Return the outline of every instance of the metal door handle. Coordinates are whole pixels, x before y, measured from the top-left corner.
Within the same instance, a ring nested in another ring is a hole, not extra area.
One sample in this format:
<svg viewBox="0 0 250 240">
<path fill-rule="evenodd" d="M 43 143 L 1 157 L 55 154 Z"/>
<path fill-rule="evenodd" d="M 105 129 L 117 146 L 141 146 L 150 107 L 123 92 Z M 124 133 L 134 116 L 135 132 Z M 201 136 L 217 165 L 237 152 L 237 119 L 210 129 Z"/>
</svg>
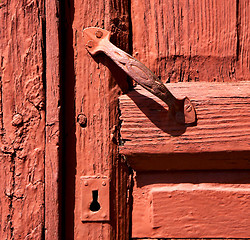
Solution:
<svg viewBox="0 0 250 240">
<path fill-rule="evenodd" d="M 186 97 L 183 99 L 176 99 L 173 95 L 165 86 L 155 74 L 151 71 L 143 64 L 139 61 L 130 55 L 118 48 L 109 41 L 110 37 L 110 33 L 106 30 L 99 28 L 93 27 L 83 29 L 83 34 L 86 48 L 91 55 L 95 55 L 100 52 L 103 52 L 109 57 L 122 69 L 132 78 L 139 84 L 156 96 L 162 100 L 168 105 L 170 113 L 173 114 L 177 122 L 181 124 L 194 124 L 196 121 L 196 116 L 195 109 L 188 97 Z"/>
</svg>

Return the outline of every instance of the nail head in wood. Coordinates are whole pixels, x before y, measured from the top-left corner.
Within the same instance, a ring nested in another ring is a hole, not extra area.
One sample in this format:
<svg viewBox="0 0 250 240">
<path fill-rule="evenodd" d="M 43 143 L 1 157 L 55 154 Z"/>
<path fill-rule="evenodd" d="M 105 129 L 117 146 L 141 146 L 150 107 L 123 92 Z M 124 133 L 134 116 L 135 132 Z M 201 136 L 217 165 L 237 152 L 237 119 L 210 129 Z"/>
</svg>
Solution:
<svg viewBox="0 0 250 240">
<path fill-rule="evenodd" d="M 77 121 L 82 128 L 85 128 L 87 125 L 87 116 L 86 118 L 85 114 L 79 114 L 77 118 Z"/>
<path fill-rule="evenodd" d="M 15 114 L 12 119 L 12 125 L 15 126 L 19 126 L 23 124 L 23 119 L 22 115 L 18 113 L 19 114 Z"/>
</svg>

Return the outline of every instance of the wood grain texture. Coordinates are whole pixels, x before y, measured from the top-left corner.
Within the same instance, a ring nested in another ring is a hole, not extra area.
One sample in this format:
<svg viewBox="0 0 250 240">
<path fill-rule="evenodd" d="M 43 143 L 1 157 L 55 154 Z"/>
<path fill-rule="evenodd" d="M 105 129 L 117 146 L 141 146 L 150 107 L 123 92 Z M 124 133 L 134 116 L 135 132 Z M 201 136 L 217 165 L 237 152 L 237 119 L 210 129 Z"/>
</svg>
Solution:
<svg viewBox="0 0 250 240">
<path fill-rule="evenodd" d="M 244 79 L 249 78 L 250 66 L 250 13 L 249 15 L 250 9 L 250 2 L 247 0 L 239 0 L 238 3 L 238 50 L 239 56 L 238 56 L 241 73 L 243 75 L 240 77 Z"/>
<path fill-rule="evenodd" d="M 168 115 L 167 106 L 160 100 L 147 91 L 138 86 L 134 91 L 120 97 L 120 104 L 122 125 L 121 130 L 121 136 L 123 143 L 120 147 L 120 153 L 124 155 L 132 167 L 137 170 L 157 170 L 180 169 L 249 169 L 250 165 L 250 159 L 249 155 L 250 147 L 250 124 L 249 126 L 250 112 L 249 104 L 250 98 L 250 82 L 241 82 L 237 83 L 183 83 L 167 84 L 167 86 L 174 95 L 178 98 L 188 96 L 196 108 L 198 121 L 197 126 L 187 127 L 176 124 Z"/>
<path fill-rule="evenodd" d="M 248 80 L 250 73 L 249 68 L 244 67 L 244 75 L 242 75 L 241 60 L 246 66 L 249 62 L 248 54 L 249 50 L 249 21 L 246 13 L 249 6 L 249 1 L 240 0 L 239 2 L 235 0 L 229 1 L 225 0 L 221 1 L 211 0 L 190 0 L 186 1 L 178 0 L 157 1 L 145 0 L 141 1 L 135 0 L 131 0 L 131 9 L 133 45 L 133 55 L 158 75 L 164 82 L 201 81 L 233 81 L 237 78 Z"/>
<path fill-rule="evenodd" d="M 118 113 L 118 96 L 121 91 L 115 80 L 110 73 L 110 69 L 118 81 L 126 83 L 127 76 L 116 68 L 112 64 L 108 59 L 103 56 L 92 58 L 86 50 L 83 41 L 82 30 L 87 27 L 93 26 L 97 26 L 105 29 L 111 31 L 112 35 L 111 41 L 124 50 L 129 51 L 128 45 L 129 41 L 128 36 L 129 29 L 128 8 L 128 1 L 121 1 L 105 0 L 95 1 L 90 0 L 86 1 L 72 1 L 66 6 L 71 14 L 67 17 L 73 24 L 68 28 L 72 27 L 72 34 L 73 58 L 74 64 L 72 74 L 72 78 L 67 78 L 66 81 L 75 81 L 74 123 L 75 125 L 70 126 L 71 130 L 75 128 L 75 148 L 76 158 L 75 165 L 76 169 L 75 178 L 75 190 L 74 194 L 75 198 L 74 217 L 74 233 L 67 232 L 68 239 L 129 239 L 129 225 L 127 196 L 128 174 L 128 170 L 126 165 L 118 156 L 118 148 L 117 143 L 119 124 Z M 111 181 L 110 190 L 111 196 L 111 222 L 81 222 L 81 206 L 82 206 L 80 177 L 98 175 L 108 176 Z M 87 123 L 86 127 L 81 127 L 77 121 L 79 114 L 84 114 L 87 118 Z M 67 153 L 67 159 L 69 166 L 73 161 L 73 151 Z M 67 141 L 71 144 L 72 138 Z"/>
<path fill-rule="evenodd" d="M 1 108 L 1 128 L 0 187 L 0 239 L 42 239 L 44 226 L 44 174 L 45 124 L 45 113 L 44 108 L 45 104 L 43 80 L 44 76 L 43 39 L 44 5 L 44 1 L 24 1 L 15 0 L 11 1 L 1 1 L 0 6 L 0 51 L 1 67 L 0 71 L 1 85 Z"/>
<path fill-rule="evenodd" d="M 166 238 L 131 238 L 134 240 L 138 239 L 139 240 L 166 240 Z M 202 240 L 223 240 L 226 238 L 202 238 Z M 167 238 L 170 240 L 183 240 L 183 238 Z M 197 240 L 201 238 L 199 238 L 185 238 L 185 240 Z M 239 238 L 230 238 L 230 240 L 239 240 Z"/>
<path fill-rule="evenodd" d="M 134 202 L 132 220 L 132 237 L 135 238 L 186 238 L 200 239 L 207 238 L 216 238 L 221 239 L 230 238 L 249 238 L 250 230 L 248 222 L 249 216 L 249 207 L 247 203 L 249 200 L 249 171 L 184 171 L 145 173 L 137 173 L 135 179 L 135 185 L 133 193 Z"/>
<path fill-rule="evenodd" d="M 60 184 L 61 183 L 60 176 L 60 147 L 59 143 L 60 129 L 59 119 L 61 106 L 60 91 L 60 64 L 61 60 L 59 40 L 61 39 L 59 26 L 60 16 L 59 1 L 55 0 L 51 1 L 46 1 L 46 138 L 45 161 L 45 239 L 49 240 L 52 239 L 60 239 L 61 231 L 60 227 L 61 205 L 62 200 L 59 196 L 61 191 Z"/>
<path fill-rule="evenodd" d="M 201 185 L 198 187 L 192 186 L 191 188 L 183 186 L 183 187 L 176 186 L 171 188 L 171 187 L 154 188 L 151 192 L 152 204 L 152 220 L 153 229 L 161 227 L 161 233 L 156 234 L 159 236 L 168 237 L 228 237 L 226 238 L 233 237 L 250 238 L 250 226 L 248 225 L 248 221 L 250 213 L 249 205 L 250 197 L 250 193 L 249 189 L 237 187 L 235 188 L 228 188 L 206 186 L 201 187 Z M 175 224 L 174 222 L 178 222 L 180 224 Z M 192 220 L 192 224 L 188 223 Z"/>
</svg>

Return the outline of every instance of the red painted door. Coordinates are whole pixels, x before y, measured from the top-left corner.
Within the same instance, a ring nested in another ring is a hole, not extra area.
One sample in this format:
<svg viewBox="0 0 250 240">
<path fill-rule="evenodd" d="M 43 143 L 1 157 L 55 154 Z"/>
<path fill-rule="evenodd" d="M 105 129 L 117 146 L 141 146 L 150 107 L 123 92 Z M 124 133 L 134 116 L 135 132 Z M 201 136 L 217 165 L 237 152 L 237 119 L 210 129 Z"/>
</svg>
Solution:
<svg viewBox="0 0 250 240">
<path fill-rule="evenodd" d="M 132 238 L 154 239 L 177 238 L 220 238 L 250 238 L 250 226 L 247 221 L 250 217 L 249 200 L 250 175 L 249 168 L 250 153 L 249 110 L 249 71 L 250 67 L 249 54 L 249 1 L 182 1 L 178 0 L 168 1 L 146 1 L 131 1 L 131 11 L 133 55 L 151 69 L 167 86 L 178 97 L 188 96 L 195 105 L 198 120 L 196 126 L 182 127 L 173 123 L 168 117 L 167 105 L 138 85 L 134 91 L 120 97 L 121 121 L 121 139 L 120 154 L 124 155 L 134 171 L 133 205 L 132 216 Z"/>
<path fill-rule="evenodd" d="M 0 5 L 0 201 L 0 239 L 108 239 L 221 238 L 250 238 L 249 221 L 249 141 L 249 100 L 250 60 L 249 14 L 250 6 L 249 0 L 160 0 L 130 0 L 42 1 L 1 0 Z M 169 122 L 167 106 L 139 86 L 131 88 L 132 80 L 105 55 L 93 57 L 89 54 L 84 43 L 83 30 L 87 27 L 98 27 L 111 31 L 111 43 L 131 54 L 152 70 L 177 97 L 188 95 L 195 106 L 198 120 L 195 126 L 180 126 Z"/>
<path fill-rule="evenodd" d="M 72 1 L 64 5 L 64 43 L 65 49 L 64 76 L 65 110 L 64 114 L 65 138 L 64 158 L 65 162 L 65 196 L 71 196 L 65 198 L 65 235 L 67 239 L 113 239 L 216 238 L 249 238 L 249 181 L 249 81 L 249 2 L 245 0 L 235 1 L 196 0 L 190 1 L 173 0 L 161 1 Z M 84 43 L 83 30 L 88 27 L 101 27 L 111 32 L 111 42 L 123 50 L 130 53 L 153 71 L 177 95 L 189 95 L 197 109 L 198 121 L 196 126 L 176 129 L 163 120 L 168 118 L 165 106 L 138 86 L 126 95 L 122 95 L 118 103 L 118 96 L 127 93 L 131 81 L 127 79 L 127 75 L 103 54 L 94 57 L 89 54 Z M 231 109 L 242 109 L 236 114 L 232 114 Z"/>
</svg>

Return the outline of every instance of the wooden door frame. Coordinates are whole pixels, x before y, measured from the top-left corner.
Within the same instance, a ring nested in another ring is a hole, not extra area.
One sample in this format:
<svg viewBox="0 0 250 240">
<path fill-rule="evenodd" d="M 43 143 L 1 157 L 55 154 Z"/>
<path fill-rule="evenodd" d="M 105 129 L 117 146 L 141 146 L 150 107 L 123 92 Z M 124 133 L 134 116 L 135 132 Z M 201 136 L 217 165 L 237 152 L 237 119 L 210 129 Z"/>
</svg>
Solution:
<svg viewBox="0 0 250 240">
<path fill-rule="evenodd" d="M 44 239 L 44 168 L 45 146 L 45 98 L 44 94 L 45 72 L 44 27 L 44 0 L 32 1 L 22 1 L 18 0 L 8 1 L 0 1 L 0 17 L 1 21 L 0 32 L 0 114 L 0 129 L 1 133 L 0 150 L 0 181 L 1 185 L 0 198 L 1 205 L 0 210 L 0 239 Z"/>
<path fill-rule="evenodd" d="M 67 222 L 67 217 L 70 221 L 74 221 L 74 212 L 75 196 L 70 201 L 65 197 L 76 193 L 72 190 L 71 185 L 75 183 L 75 160 L 75 143 L 76 113 L 73 108 L 75 107 L 74 98 L 74 90 L 75 84 L 74 75 L 73 34 L 72 26 L 74 13 L 74 5 L 73 1 L 64 2 L 62 3 L 58 0 L 45 1 L 46 33 L 46 131 L 45 170 L 45 239 L 72 239 L 76 223 L 72 222 Z M 129 239 L 130 233 L 130 215 L 131 213 L 129 196 L 131 196 L 131 190 L 128 195 L 128 189 L 131 188 L 131 172 L 126 163 L 118 154 L 119 122 L 118 115 L 118 93 L 115 94 L 112 108 L 117 109 L 110 112 L 117 115 L 109 117 L 115 120 L 117 128 L 112 130 L 113 137 L 112 154 L 112 158 L 110 163 L 111 197 L 110 206 L 112 206 L 111 215 L 111 219 L 108 223 L 109 227 L 103 232 L 111 239 Z M 130 26 L 123 34 L 115 24 L 121 13 L 113 13 L 113 20 L 109 23 L 119 31 L 118 36 L 115 34 L 113 38 L 119 45 L 119 41 L 130 38 L 129 36 Z M 96 233 L 90 230 L 88 234 L 88 238 L 94 237 Z M 127 52 L 129 49 L 129 41 L 125 44 L 121 42 Z M 97 223 L 89 223 L 80 227 L 89 228 L 92 224 L 96 226 Z M 128 1 L 124 0 L 123 4 L 129 6 Z M 70 229 L 67 229 L 68 223 Z M 130 13 L 127 12 L 128 18 Z M 95 16 L 98 18 L 102 16 Z"/>
<path fill-rule="evenodd" d="M 45 8 L 46 30 L 45 34 L 46 50 L 46 125 L 45 168 L 45 240 L 56 239 L 61 239 L 61 221 L 62 211 L 61 206 L 62 200 L 60 196 L 61 194 L 61 168 L 60 164 L 61 160 L 61 156 L 60 152 L 62 147 L 60 143 L 61 131 L 60 127 L 61 121 L 60 115 L 61 113 L 61 98 L 60 94 L 61 80 L 60 42 L 61 38 L 60 33 L 60 8 L 58 0 L 53 0 L 49 1 L 45 1 Z"/>
</svg>

